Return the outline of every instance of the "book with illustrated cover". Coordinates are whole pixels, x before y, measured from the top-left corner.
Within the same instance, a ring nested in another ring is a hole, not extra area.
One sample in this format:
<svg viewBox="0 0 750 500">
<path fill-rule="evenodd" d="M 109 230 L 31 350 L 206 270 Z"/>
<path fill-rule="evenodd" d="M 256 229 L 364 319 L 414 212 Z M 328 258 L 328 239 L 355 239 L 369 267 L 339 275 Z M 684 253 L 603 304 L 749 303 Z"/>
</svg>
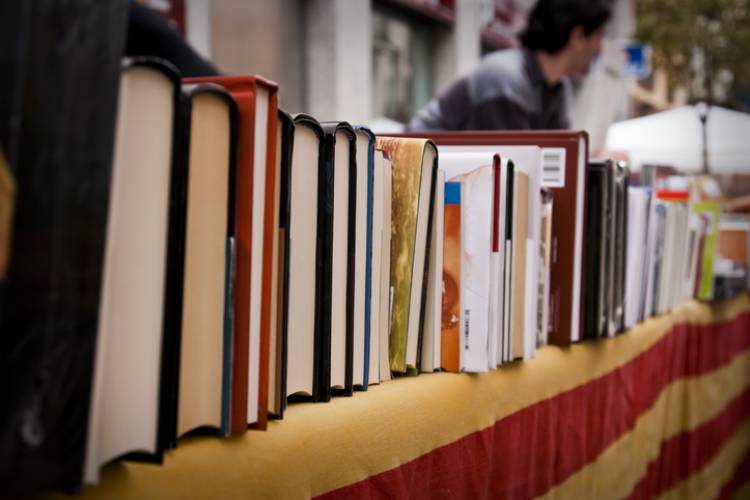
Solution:
<svg viewBox="0 0 750 500">
<path fill-rule="evenodd" d="M 551 190 L 547 188 L 541 188 L 541 201 L 542 205 L 541 214 L 542 219 L 541 224 L 541 232 L 539 250 L 539 257 L 541 264 L 539 267 L 538 290 L 537 325 L 537 346 L 540 347 L 548 344 L 549 318 L 550 269 L 552 240 L 551 236 L 553 222 L 553 212 L 554 196 Z"/>
<path fill-rule="evenodd" d="M 463 246 L 461 208 L 461 182 L 446 181 L 445 186 L 443 276 L 443 284 L 441 324 L 441 368 L 450 372 L 459 372 L 461 368 L 461 294 L 461 258 Z"/>
<path fill-rule="evenodd" d="M 389 351 L 390 367 L 393 372 L 405 374 L 418 371 L 419 330 L 422 323 L 421 315 L 425 298 L 423 292 L 428 250 L 430 214 L 432 205 L 431 194 L 433 190 L 437 159 L 437 150 L 430 140 L 378 136 L 376 147 L 386 152 L 392 163 L 391 264 L 390 272 L 393 289 L 393 307 Z"/>
</svg>

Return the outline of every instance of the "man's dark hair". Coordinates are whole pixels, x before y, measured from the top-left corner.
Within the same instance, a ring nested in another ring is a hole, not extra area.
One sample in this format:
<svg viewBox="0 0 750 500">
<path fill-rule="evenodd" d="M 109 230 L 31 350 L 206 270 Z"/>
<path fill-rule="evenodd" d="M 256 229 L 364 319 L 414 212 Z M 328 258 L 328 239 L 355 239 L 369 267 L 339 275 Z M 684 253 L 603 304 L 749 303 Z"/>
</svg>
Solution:
<svg viewBox="0 0 750 500">
<path fill-rule="evenodd" d="M 606 0 L 538 0 L 528 17 L 527 25 L 520 38 L 523 45 L 530 50 L 542 50 L 548 53 L 553 54 L 561 50 L 566 44 L 574 27 L 581 26 L 587 36 L 602 26 L 610 18 L 610 2 Z"/>
</svg>

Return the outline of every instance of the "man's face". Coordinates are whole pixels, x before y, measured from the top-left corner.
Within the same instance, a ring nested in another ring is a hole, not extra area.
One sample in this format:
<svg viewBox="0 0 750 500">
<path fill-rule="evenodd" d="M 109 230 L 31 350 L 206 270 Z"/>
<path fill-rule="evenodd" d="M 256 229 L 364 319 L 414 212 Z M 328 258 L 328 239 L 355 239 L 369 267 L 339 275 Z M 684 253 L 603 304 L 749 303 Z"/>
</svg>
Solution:
<svg viewBox="0 0 750 500">
<path fill-rule="evenodd" d="M 595 58 L 601 51 L 604 32 L 603 27 L 596 30 L 587 36 L 581 26 L 577 26 L 572 30 L 570 42 L 571 54 L 569 68 L 569 75 L 585 75 L 589 70 L 592 63 Z"/>
</svg>

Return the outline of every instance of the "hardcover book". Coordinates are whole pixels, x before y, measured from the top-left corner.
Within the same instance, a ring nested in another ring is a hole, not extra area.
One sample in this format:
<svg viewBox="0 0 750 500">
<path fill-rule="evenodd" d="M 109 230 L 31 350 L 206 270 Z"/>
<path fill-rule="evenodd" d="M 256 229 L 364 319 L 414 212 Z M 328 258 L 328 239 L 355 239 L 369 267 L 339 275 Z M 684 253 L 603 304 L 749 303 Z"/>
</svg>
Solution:
<svg viewBox="0 0 750 500">
<path fill-rule="evenodd" d="M 129 452 L 148 454 L 160 462 L 162 450 L 174 446 L 176 437 L 175 404 L 177 393 L 179 359 L 181 302 L 182 222 L 184 215 L 184 191 L 186 174 L 182 149 L 187 147 L 180 131 L 186 125 L 181 119 L 179 76 L 170 64 L 149 57 L 125 61 L 121 78 L 107 235 L 86 462 L 86 482 L 97 482 L 99 465 Z"/>
<path fill-rule="evenodd" d="M 329 370 L 330 356 L 330 336 L 322 336 L 322 330 L 317 326 L 326 317 L 330 317 L 330 310 L 322 313 L 324 272 L 329 272 L 330 267 L 325 258 L 324 248 L 327 243 L 328 219 L 331 213 L 324 201 L 329 194 L 330 184 L 327 180 L 323 142 L 324 133 L 319 123 L 308 115 L 300 114 L 294 116 L 294 133 L 290 172 L 289 200 L 288 285 L 288 303 L 286 307 L 286 315 L 288 338 L 286 376 L 286 395 L 305 395 L 317 400 L 324 400 L 327 389 L 314 382 L 319 374 Z M 330 277 L 327 286 L 330 291 Z"/>
<path fill-rule="evenodd" d="M 351 125 L 345 122 L 325 122 L 321 124 L 325 133 L 324 141 L 326 166 L 331 184 L 331 197 L 326 199 L 326 203 L 330 203 L 332 212 L 330 222 L 330 257 L 324 254 L 324 259 L 330 263 L 330 304 L 324 304 L 324 310 L 330 310 L 330 369 L 328 374 L 322 374 L 321 382 L 328 378 L 328 385 L 340 394 L 351 395 L 353 391 L 354 321 L 355 283 L 355 243 L 357 180 L 356 135 Z"/>
<path fill-rule="evenodd" d="M 274 290 L 272 309 L 272 324 L 269 353 L 268 400 L 268 413 L 278 418 L 282 418 L 286 405 L 286 388 L 288 337 L 289 258 L 290 238 L 289 234 L 291 187 L 291 169 L 295 126 L 292 116 L 279 109 L 277 127 L 277 143 L 276 147 L 278 184 L 275 194 L 276 204 L 274 211 L 277 221 L 274 242 L 274 256 L 272 285 Z"/>
<path fill-rule="evenodd" d="M 236 106 L 230 95 L 220 86 L 213 84 L 183 85 L 190 103 L 190 143 L 188 167 L 184 276 L 178 422 L 178 436 L 200 427 L 213 427 L 225 433 L 230 430 L 223 426 L 222 413 L 227 413 L 225 394 L 229 388 L 228 374 L 224 369 L 228 352 L 232 347 L 231 323 L 226 325 L 226 315 L 231 307 L 232 296 L 227 296 L 229 273 L 232 267 L 228 262 L 230 240 L 234 235 L 234 173 L 234 158 L 236 131 Z"/>
<path fill-rule="evenodd" d="M 392 162 L 392 185 L 391 242 L 392 248 L 390 280 L 394 290 L 392 321 L 389 350 L 390 366 L 392 371 L 399 373 L 416 372 L 418 368 L 419 332 L 424 301 L 423 282 L 426 276 L 425 268 L 427 262 L 431 200 L 437 160 L 437 151 L 433 143 L 429 140 L 378 136 L 377 148 L 385 151 Z"/>
<path fill-rule="evenodd" d="M 184 79 L 186 83 L 214 83 L 226 88 L 238 106 L 238 128 L 236 185 L 238 190 L 236 211 L 237 229 L 236 241 L 237 263 L 235 284 L 234 321 L 235 338 L 233 366 L 232 432 L 241 433 L 251 424 L 260 429 L 265 429 L 267 420 L 269 348 L 272 326 L 273 278 L 273 245 L 276 219 L 275 210 L 277 185 L 276 156 L 278 99 L 277 84 L 258 76 L 216 76 Z"/>
</svg>

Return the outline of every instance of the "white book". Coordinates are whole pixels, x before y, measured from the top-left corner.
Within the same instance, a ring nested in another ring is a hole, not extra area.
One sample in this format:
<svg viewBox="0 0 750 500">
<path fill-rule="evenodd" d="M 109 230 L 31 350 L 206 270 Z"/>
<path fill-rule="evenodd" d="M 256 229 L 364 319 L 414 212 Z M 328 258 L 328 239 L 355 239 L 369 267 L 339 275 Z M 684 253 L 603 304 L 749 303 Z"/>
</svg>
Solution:
<svg viewBox="0 0 750 500">
<path fill-rule="evenodd" d="M 505 211 L 505 194 L 507 161 L 512 161 L 515 169 L 526 174 L 529 178 L 528 193 L 528 209 L 527 232 L 531 244 L 538 248 L 540 244 L 541 224 L 541 195 L 540 191 L 542 178 L 543 150 L 537 146 L 511 146 L 499 144 L 494 145 L 439 146 L 439 155 L 460 153 L 483 154 L 499 154 L 503 162 L 501 170 L 501 210 Z M 537 315 L 538 303 L 537 297 L 538 289 L 538 276 L 540 263 L 535 253 L 535 258 L 525 259 L 528 265 L 532 267 L 533 275 L 529 275 L 531 281 L 527 283 L 524 299 L 525 307 L 529 309 L 524 314 L 525 330 L 529 335 L 540 327 L 537 323 L 541 317 Z M 508 361 L 507 352 L 505 358 L 500 351 L 497 357 L 502 361 Z M 528 354 L 532 358 L 536 349 L 530 346 Z M 497 293 L 498 299 L 502 301 L 504 297 L 502 293 Z M 504 222 L 504 217 L 500 217 L 500 222 Z M 446 172 L 448 179 L 451 172 Z"/>
<path fill-rule="evenodd" d="M 371 311 L 370 320 L 370 349 L 368 383 L 375 384 L 380 382 L 380 348 L 381 303 L 383 247 L 384 185 L 384 175 L 385 161 L 382 151 L 376 150 L 374 159 L 373 182 L 373 199 L 372 240 L 372 257 L 370 307 Z"/>
<path fill-rule="evenodd" d="M 625 327 L 629 329 L 642 319 L 642 310 L 640 306 L 644 280 L 647 276 L 644 272 L 646 259 L 646 244 L 647 240 L 649 192 L 644 187 L 628 187 L 628 217 L 626 262 L 625 321 Z"/>
<path fill-rule="evenodd" d="M 322 132 L 319 126 L 298 121 L 295 126 L 290 181 L 289 247 L 288 251 L 289 267 L 289 289 L 287 313 L 288 336 L 287 343 L 287 395 L 298 393 L 313 395 L 316 283 L 316 243 L 318 231 L 318 190 L 320 143 Z"/>
<path fill-rule="evenodd" d="M 127 452 L 157 453 L 157 439 L 166 275 L 171 172 L 172 168 L 172 139 L 176 84 L 169 75 L 149 66 L 134 64 L 125 69 L 121 75 L 112 174 L 112 190 L 110 198 L 94 372 L 84 473 L 85 483 L 98 483 L 100 465 Z"/>
<path fill-rule="evenodd" d="M 383 182 L 383 225 L 381 235 L 381 274 L 380 287 L 379 352 L 380 362 L 379 377 L 381 381 L 391 380 L 391 376 L 389 356 L 389 344 L 391 328 L 393 290 L 390 281 L 391 255 L 391 224 L 392 202 L 392 164 L 390 159 L 384 157 L 381 150 L 377 160 L 382 162 Z"/>
</svg>

